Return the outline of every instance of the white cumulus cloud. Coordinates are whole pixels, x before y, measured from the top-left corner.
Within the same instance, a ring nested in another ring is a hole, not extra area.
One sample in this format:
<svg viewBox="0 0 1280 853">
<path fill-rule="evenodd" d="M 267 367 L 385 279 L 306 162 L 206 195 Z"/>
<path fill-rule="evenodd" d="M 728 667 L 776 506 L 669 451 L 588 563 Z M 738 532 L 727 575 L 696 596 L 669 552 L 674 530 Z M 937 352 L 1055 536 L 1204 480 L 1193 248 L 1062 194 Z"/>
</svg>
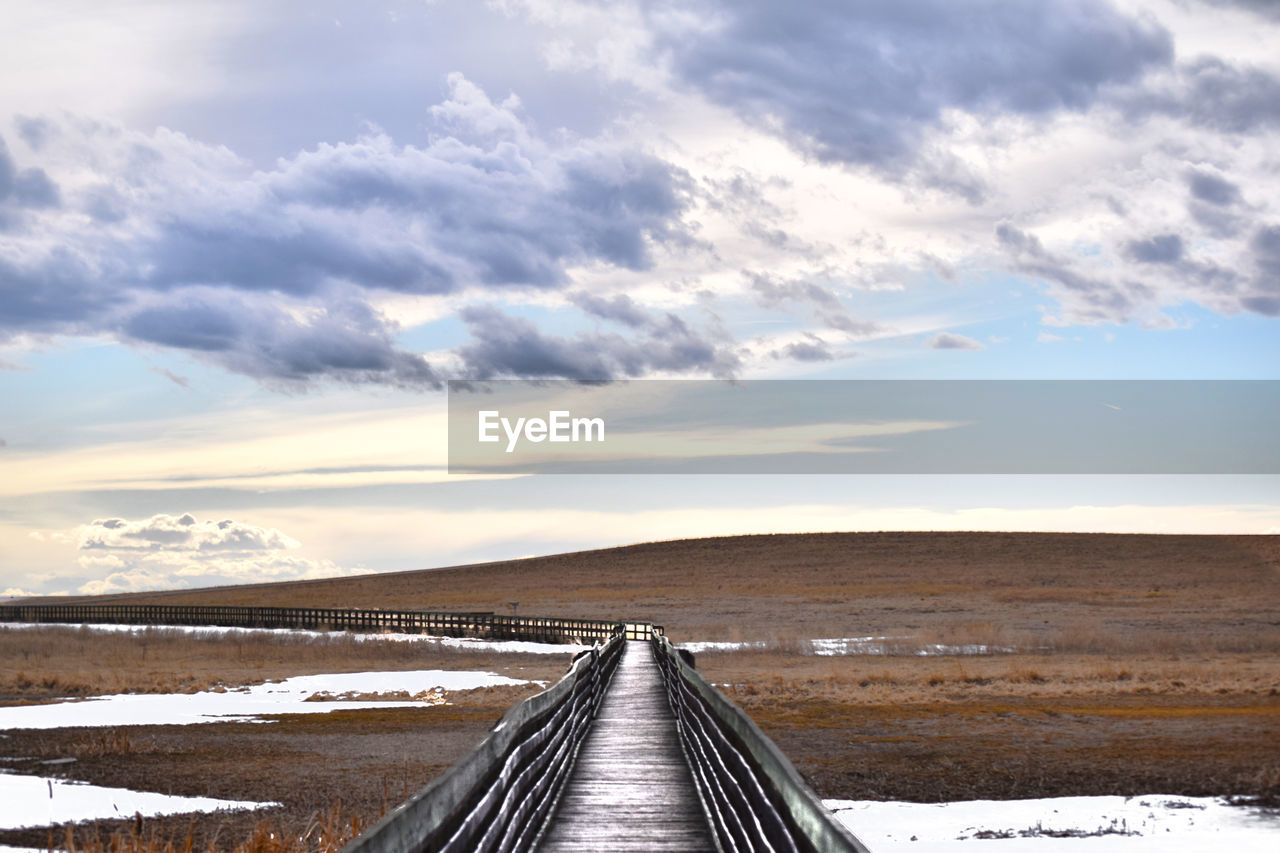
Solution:
<svg viewBox="0 0 1280 853">
<path fill-rule="evenodd" d="M 200 520 L 188 512 L 180 515 L 158 514 L 145 519 L 105 518 L 76 527 L 71 534 L 79 550 L 79 565 L 85 570 L 103 575 L 78 587 L 81 593 L 96 594 L 253 582 L 305 579 L 357 573 L 361 570 L 347 570 L 329 560 L 308 558 L 295 553 L 302 544 L 275 528 L 257 526 L 228 519 Z"/>
</svg>

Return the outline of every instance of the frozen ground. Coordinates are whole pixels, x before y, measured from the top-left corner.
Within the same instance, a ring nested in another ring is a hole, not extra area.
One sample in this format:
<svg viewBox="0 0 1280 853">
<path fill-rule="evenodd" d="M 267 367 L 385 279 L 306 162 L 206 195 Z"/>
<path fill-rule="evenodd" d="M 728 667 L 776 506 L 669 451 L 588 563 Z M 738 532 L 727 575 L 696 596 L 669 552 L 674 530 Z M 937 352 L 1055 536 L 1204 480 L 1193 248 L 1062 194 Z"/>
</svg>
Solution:
<svg viewBox="0 0 1280 853">
<path fill-rule="evenodd" d="M 928 644 L 918 648 L 910 648 L 911 637 L 851 637 L 847 638 L 820 638 L 807 641 L 814 655 L 822 656 L 871 655 L 885 655 L 895 653 L 901 648 L 907 648 L 912 654 L 920 656 L 945 655 L 982 655 L 1014 652 L 1013 648 L 979 645 L 956 645 Z M 769 644 L 763 641 L 736 642 L 696 641 L 677 644 L 682 648 L 694 653 L 709 652 L 729 652 L 767 648 Z"/>
<path fill-rule="evenodd" d="M 195 812 L 265 808 L 279 804 L 224 800 L 202 797 L 186 797 L 95 786 L 85 783 L 31 776 L 0 773 L 0 828 L 9 829 L 47 826 L 63 822 L 130 817 L 139 812 L 145 817 Z"/>
<path fill-rule="evenodd" d="M 67 625 L 59 627 L 97 631 L 140 634 L 149 630 L 192 634 L 196 636 L 251 635 L 278 636 L 283 634 L 303 637 L 326 638 L 345 636 L 358 641 L 391 641 L 428 643 L 442 647 L 491 652 L 570 655 L 589 649 L 590 645 L 546 643 L 524 641 L 442 637 L 423 634 L 346 632 L 342 631 L 327 632 L 298 629 L 269 629 L 199 626 L 150 626 L 103 624 Z M 52 627 L 55 623 L 8 623 L 0 626 L 0 630 L 14 630 Z"/>
<path fill-rule="evenodd" d="M 166 725 L 255 720 L 264 715 L 303 713 L 325 713 L 329 711 L 445 703 L 447 691 L 499 685 L 518 685 L 530 682 L 487 672 L 444 670 L 422 670 L 308 675 L 255 686 L 207 691 L 193 694 L 125 694 L 51 704 L 0 708 L 0 729 L 44 729 L 79 726 Z M 364 694 L 402 692 L 413 698 L 401 700 L 369 700 L 352 698 Z"/>
<path fill-rule="evenodd" d="M 983 853 L 1059 853 L 1190 853 L 1217 849 L 1240 853 L 1272 853 L 1280 849 L 1280 816 L 1257 808 L 1232 806 L 1221 799 L 1157 795 L 1135 797 L 1101 796 L 1009 801 L 978 801 L 936 804 L 826 800 L 826 805 L 875 853 Z"/>
<path fill-rule="evenodd" d="M 899 644 L 910 643 L 911 637 L 861 637 L 857 638 L 833 638 L 815 639 L 810 641 L 814 654 L 820 656 L 865 655 L 883 655 L 893 653 Z M 974 644 L 960 645 L 927 644 L 911 652 L 919 656 L 948 655 L 984 655 L 996 653 L 1012 653 L 1013 648 Z"/>
<path fill-rule="evenodd" d="M 677 648 L 684 649 L 695 654 L 706 652 L 732 652 L 753 649 L 764 649 L 768 644 L 762 641 L 740 642 L 716 641 L 691 641 L 676 644 Z"/>
</svg>

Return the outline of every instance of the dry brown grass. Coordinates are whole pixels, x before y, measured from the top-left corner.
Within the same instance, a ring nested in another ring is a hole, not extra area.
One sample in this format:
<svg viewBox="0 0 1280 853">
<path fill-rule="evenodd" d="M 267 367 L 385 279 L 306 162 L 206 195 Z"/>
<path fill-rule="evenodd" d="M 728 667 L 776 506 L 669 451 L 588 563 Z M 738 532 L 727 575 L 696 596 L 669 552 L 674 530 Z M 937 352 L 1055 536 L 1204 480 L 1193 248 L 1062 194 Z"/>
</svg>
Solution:
<svg viewBox="0 0 1280 853">
<path fill-rule="evenodd" d="M 429 642 L 381 641 L 340 632 L 317 636 L 283 632 L 217 634 L 205 631 L 198 635 L 174 629 L 150 628 L 135 633 L 113 632 L 70 626 L 8 628 L 0 624 L 0 702 L 125 693 L 197 692 L 220 684 L 237 685 L 259 683 L 267 679 L 314 673 L 437 668 L 518 671 L 524 678 L 555 679 L 563 670 L 568 657 L 468 651 Z"/>
<path fill-rule="evenodd" d="M 1280 735 L 1280 711 L 1271 703 L 1216 696 L 1147 696 L 1118 693 L 1108 697 L 975 698 L 965 703 L 849 704 L 818 698 L 793 697 L 789 703 L 763 703 L 752 708 L 752 715 L 822 795 L 840 798 L 936 801 L 1115 794 L 1129 796 L 1160 792 L 1196 796 L 1237 796 L 1280 806 L 1280 759 L 1273 744 Z"/>
<path fill-rule="evenodd" d="M 1192 795 L 1232 795 L 1280 807 L 1280 655 L 1274 651 L 1230 653 L 1203 647 L 1194 653 L 1133 650 L 1126 641 L 1124 650 L 1069 652 L 1048 648 L 1032 653 L 932 656 L 910 654 L 854 657 L 821 657 L 763 648 L 748 654 L 704 653 L 697 655 L 698 669 L 759 723 L 823 796 L 853 799 L 939 800 L 1165 792 Z"/>
<path fill-rule="evenodd" d="M 673 639 L 760 642 L 760 647 L 732 654 L 699 653 L 697 667 L 759 722 L 824 796 L 931 800 L 1100 793 L 1280 794 L 1280 537 L 1135 536 L 1074 534 L 904 533 L 740 537 L 672 542 L 442 570 L 332 580 L 115 597 L 157 603 L 346 606 L 504 611 L 508 600 L 519 599 L 522 614 L 646 619 L 666 626 Z M 15 735 L 9 746 L 38 756 L 82 755 L 76 771 L 101 784 L 181 776 L 189 766 L 207 768 L 190 791 L 245 799 L 245 768 L 260 760 L 291 768 L 304 783 L 275 778 L 259 798 L 288 801 L 290 834 L 303 830 L 316 802 L 330 802 L 334 791 L 363 798 L 345 812 L 369 818 L 378 813 L 379 766 L 413 754 L 427 779 L 465 751 L 519 693 L 492 693 L 438 708 L 378 714 L 381 730 L 363 715 L 281 721 L 276 728 L 204 725 L 189 753 L 190 733 L 131 733 L 126 740 L 67 734 L 49 742 Z M 140 689 L 250 680 L 313 671 L 430 666 L 409 643 L 381 652 L 357 643 L 209 647 L 208 655 L 157 635 L 143 652 L 128 641 L 91 651 L 92 662 L 79 663 L 80 641 L 73 630 L 49 649 L 0 636 L 0 689 L 30 699 L 69 689 L 101 689 L 111 678 Z M 894 636 L 887 656 L 815 657 L 812 638 Z M 1013 648 L 1014 654 L 919 656 L 932 645 Z M 231 849 L 258 830 L 242 818 L 217 839 L 217 849 Z M 163 821 L 157 839 L 184 838 L 184 824 Z M 211 829 L 201 823 L 193 851 L 206 849 Z M 557 676 L 565 661 L 539 662 Z"/>
<path fill-rule="evenodd" d="M 361 817 L 343 815 L 341 802 L 336 802 L 327 809 L 317 812 L 301 823 L 292 823 L 276 818 L 263 818 L 257 822 L 248 837 L 229 846 L 220 846 L 216 834 L 202 845 L 198 844 L 193 822 L 183 837 L 162 837 L 153 823 L 148 833 L 144 828 L 144 819 L 138 814 L 129 829 L 116 829 L 108 833 L 100 831 L 96 825 L 78 829 L 73 824 L 66 827 L 62 847 L 68 853 L 217 853 L 224 850 L 230 853 L 337 853 L 349 841 L 359 835 L 367 825 Z M 48 849 L 54 849 L 51 834 Z"/>
<path fill-rule="evenodd" d="M 13 773 L 66 775 L 95 784 L 176 794 L 280 802 L 283 807 L 257 812 L 229 812 L 149 818 L 139 832 L 133 820 L 105 820 L 75 827 L 77 846 L 107 845 L 114 835 L 127 844 L 135 837 L 152 849 L 183 848 L 190 837 L 192 851 L 254 849 L 246 844 L 275 840 L 282 843 L 305 836 L 317 820 L 317 804 L 340 802 L 344 822 L 354 819 L 365 827 L 439 774 L 480 740 L 507 707 L 530 692 L 528 688 L 494 688 L 453 695 L 454 705 L 399 707 L 315 714 L 280 715 L 268 723 L 223 723 L 194 726 L 163 726 L 117 729 L 116 734 L 90 729 L 11 731 L 0 743 Z M 65 844 L 65 826 L 49 831 L 42 829 L 0 831 L 0 844 L 43 848 L 51 837 L 57 848 Z M 45 764 L 53 758 L 65 763 Z"/>
<path fill-rule="evenodd" d="M 848 705 L 898 703 L 961 703 L 980 697 L 1116 696 L 1117 692 L 1184 696 L 1216 694 L 1269 700 L 1280 695 L 1280 655 L 1195 658 L 1146 655 L 1051 654 L 929 657 L 827 657 L 799 656 L 773 651 L 759 651 L 751 654 L 705 653 L 697 656 L 698 670 L 747 708 L 811 697 Z"/>
<path fill-rule="evenodd" d="M 1280 537 L 987 533 L 861 533 L 746 536 L 665 542 L 455 568 L 327 580 L 116 596 L 109 600 L 162 603 L 328 606 L 485 610 L 505 612 L 508 600 L 518 599 L 527 614 L 642 619 L 663 624 L 678 639 L 765 639 L 780 629 L 806 637 L 914 634 L 963 622 L 990 622 L 1035 636 L 1064 624 L 1095 622 L 1110 634 L 1132 629 L 1207 634 L 1228 622 L 1243 632 L 1274 625 L 1280 601 Z"/>
</svg>

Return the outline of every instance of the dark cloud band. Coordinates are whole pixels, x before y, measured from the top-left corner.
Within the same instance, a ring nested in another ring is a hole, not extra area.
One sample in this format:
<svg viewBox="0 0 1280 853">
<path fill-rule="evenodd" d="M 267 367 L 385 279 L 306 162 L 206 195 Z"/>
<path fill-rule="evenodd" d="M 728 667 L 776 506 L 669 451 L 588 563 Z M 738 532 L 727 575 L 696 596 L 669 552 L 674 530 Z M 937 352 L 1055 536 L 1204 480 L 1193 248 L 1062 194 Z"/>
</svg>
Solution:
<svg viewBox="0 0 1280 853">
<path fill-rule="evenodd" d="M 926 150 L 924 134 L 942 124 L 944 110 L 958 109 L 977 114 L 1047 115 L 1059 110 L 1088 110 L 1108 87 L 1137 80 L 1149 67 L 1167 65 L 1174 55 L 1170 34 L 1154 23 L 1125 16 L 1103 0 L 1058 0 L 1032 4 L 982 0 L 958 4 L 949 0 L 869 0 L 855 3 L 814 0 L 784 4 L 760 0 L 710 3 L 704 20 L 694 27 L 660 23 L 687 21 L 687 15 L 666 14 L 671 3 L 649 3 L 659 34 L 657 42 L 679 80 L 763 128 L 778 132 L 791 144 L 824 160 L 868 167 L 895 178 L 923 170 L 933 182 L 967 195 L 980 191 L 955 163 Z"/>
<path fill-rule="evenodd" d="M 507 289 L 559 289 L 569 284 L 568 268 L 594 262 L 638 271 L 650 267 L 653 243 L 683 241 L 688 177 L 665 162 L 633 148 L 594 140 L 545 140 L 532 133 L 512 104 L 496 104 L 460 74 L 450 77 L 451 99 L 432 111 L 443 133 L 422 146 L 399 145 L 377 132 L 351 143 L 324 145 L 279 162 L 273 171 L 248 173 L 228 154 L 163 131 L 147 138 L 88 123 L 57 128 L 47 120 L 21 119 L 22 135 L 32 149 L 50 150 L 49 139 L 80 146 L 81 159 L 118 165 L 97 175 L 98 183 L 71 200 L 80 208 L 48 226 L 57 240 L 0 237 L 0 340 L 15 334 L 116 334 L 123 340 L 176 349 L 272 384 L 303 386 L 327 378 L 411 386 L 438 385 L 438 374 L 422 358 L 396 345 L 397 325 L 371 306 L 381 294 L 437 295 Z M 18 169 L 0 143 L 0 231 L 25 209 L 59 205 L 59 189 L 41 168 Z M 671 355 L 601 360 L 625 371 L 637 363 L 714 361 L 716 356 L 687 342 L 668 344 Z M 503 370 L 536 372 L 548 366 L 495 358 Z M 476 342 L 469 357 L 500 350 L 501 340 Z M 472 323 L 477 334 L 498 330 L 492 320 Z"/>
</svg>

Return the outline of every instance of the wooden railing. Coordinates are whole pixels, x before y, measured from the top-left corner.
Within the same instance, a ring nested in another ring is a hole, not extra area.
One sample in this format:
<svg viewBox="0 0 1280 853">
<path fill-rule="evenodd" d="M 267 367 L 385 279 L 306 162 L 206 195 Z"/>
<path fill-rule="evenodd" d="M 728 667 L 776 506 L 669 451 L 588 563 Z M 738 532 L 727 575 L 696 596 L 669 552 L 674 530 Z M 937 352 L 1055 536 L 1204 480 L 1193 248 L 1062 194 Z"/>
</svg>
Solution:
<svg viewBox="0 0 1280 853">
<path fill-rule="evenodd" d="M 0 606 L 0 622 L 101 623 L 422 632 L 447 636 L 532 639 L 554 642 L 594 642 L 592 648 L 576 657 L 568 673 L 552 687 L 514 706 L 464 759 L 346 847 L 342 853 L 432 853 L 439 851 L 507 851 L 530 849 L 553 805 L 628 640 L 649 643 L 655 656 L 704 811 L 722 851 L 843 851 L 867 853 L 867 849 L 825 807 L 786 758 L 750 718 L 702 678 L 657 626 L 650 623 L 414 611 L 266 607 L 69 604 Z"/>
<path fill-rule="evenodd" d="M 832 815 L 783 754 L 746 714 L 705 681 L 663 635 L 655 635 L 651 642 L 679 728 L 680 736 L 711 826 L 723 851 L 844 851 L 867 853 L 867 848 Z"/>
<path fill-rule="evenodd" d="M 0 622 L 30 622 L 76 624 L 115 624 L 169 626 L 201 626 L 425 633 L 441 636 L 531 640 L 545 642 L 590 643 L 607 640 L 622 632 L 632 639 L 647 639 L 663 630 L 659 625 L 551 617 L 497 615 L 491 612 L 440 612 L 395 610 L 233 606 L 193 606 L 101 604 L 0 605 Z"/>
<path fill-rule="evenodd" d="M 345 847 L 343 853 L 458 853 L 529 850 L 548 815 L 616 667 L 625 640 L 620 634 L 580 655 L 566 675 L 552 687 L 512 707 L 479 745 L 448 771 Z"/>
</svg>

